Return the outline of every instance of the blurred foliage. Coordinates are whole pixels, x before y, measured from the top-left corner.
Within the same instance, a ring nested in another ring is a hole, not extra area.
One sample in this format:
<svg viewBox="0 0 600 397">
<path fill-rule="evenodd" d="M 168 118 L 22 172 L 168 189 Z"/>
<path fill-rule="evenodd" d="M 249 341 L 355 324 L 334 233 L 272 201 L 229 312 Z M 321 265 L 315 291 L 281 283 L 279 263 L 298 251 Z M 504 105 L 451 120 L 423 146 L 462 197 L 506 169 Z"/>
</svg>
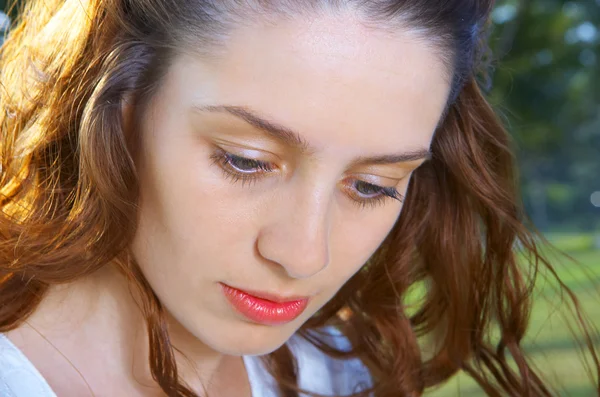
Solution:
<svg viewBox="0 0 600 397">
<path fill-rule="evenodd" d="M 524 199 L 527 210 L 537 227 L 544 230 L 600 230 L 600 208 L 594 207 L 590 200 L 592 193 L 600 190 L 600 0 L 499 0 L 493 14 L 494 27 L 491 40 L 494 57 L 493 87 L 489 95 L 495 107 L 503 116 L 517 144 Z M 5 9 L 7 0 L 0 0 L 0 9 Z"/>
<path fill-rule="evenodd" d="M 498 2 L 493 14 L 495 24 L 491 42 L 497 66 L 493 76 L 493 88 L 490 94 L 492 102 L 504 117 L 517 145 L 524 198 L 528 212 L 540 229 L 577 229 L 592 230 L 600 228 L 600 209 L 593 206 L 590 200 L 592 193 L 600 190 L 600 71 L 600 0 L 571 1 L 551 0 L 506 0 Z"/>
</svg>

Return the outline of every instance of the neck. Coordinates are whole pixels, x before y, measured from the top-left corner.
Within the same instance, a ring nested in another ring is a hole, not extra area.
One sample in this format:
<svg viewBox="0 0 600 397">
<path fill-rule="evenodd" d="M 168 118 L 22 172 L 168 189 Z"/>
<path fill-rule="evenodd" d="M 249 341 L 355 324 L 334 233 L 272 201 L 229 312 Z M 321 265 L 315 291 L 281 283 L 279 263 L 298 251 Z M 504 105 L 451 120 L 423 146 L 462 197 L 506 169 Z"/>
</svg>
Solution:
<svg viewBox="0 0 600 397">
<path fill-rule="evenodd" d="M 130 290 L 124 277 L 109 265 L 87 278 L 67 285 L 52 288 L 36 312 L 28 319 L 27 324 L 37 331 L 67 359 L 73 364 L 94 390 L 102 390 L 102 382 L 107 380 L 124 382 L 147 388 L 156 388 L 148 365 L 149 349 L 147 328 L 136 298 Z M 204 344 L 184 329 L 180 324 L 167 314 L 166 318 L 171 342 L 177 350 L 176 356 L 179 375 L 198 395 L 204 395 L 206 385 L 209 392 L 220 383 L 218 374 L 231 371 L 242 364 L 239 357 L 224 356 Z M 107 379 L 99 380 L 97 374 L 103 374 Z"/>
</svg>

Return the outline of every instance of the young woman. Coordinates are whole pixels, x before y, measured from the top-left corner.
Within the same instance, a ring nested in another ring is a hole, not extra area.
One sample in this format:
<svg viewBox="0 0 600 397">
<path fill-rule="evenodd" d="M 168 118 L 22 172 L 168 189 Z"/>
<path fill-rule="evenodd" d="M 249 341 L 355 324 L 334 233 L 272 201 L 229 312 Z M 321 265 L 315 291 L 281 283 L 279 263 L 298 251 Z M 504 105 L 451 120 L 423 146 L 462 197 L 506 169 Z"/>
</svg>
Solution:
<svg viewBox="0 0 600 397">
<path fill-rule="evenodd" d="M 492 1 L 472 0 L 293 0 L 29 0 L 1 52 L 0 307 L 0 393 L 4 396 L 173 396 L 264 397 L 310 395 L 417 396 L 464 370 L 490 395 L 535 396 L 552 394 L 519 345 L 526 329 L 530 295 L 530 271 L 545 263 L 539 256 L 518 202 L 508 137 L 482 95 L 474 78 L 484 49 L 482 39 Z M 420 285 L 425 299 L 411 311 L 405 299 L 414 285 Z M 517 264 L 516 242 L 530 253 L 530 270 Z"/>
</svg>

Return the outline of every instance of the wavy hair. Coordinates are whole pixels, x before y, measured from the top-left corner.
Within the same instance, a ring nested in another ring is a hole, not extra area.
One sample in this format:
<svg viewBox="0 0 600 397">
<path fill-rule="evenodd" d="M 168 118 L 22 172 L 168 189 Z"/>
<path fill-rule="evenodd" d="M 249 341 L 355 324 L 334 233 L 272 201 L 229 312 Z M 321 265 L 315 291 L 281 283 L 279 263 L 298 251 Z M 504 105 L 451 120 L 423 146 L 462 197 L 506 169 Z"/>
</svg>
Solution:
<svg viewBox="0 0 600 397">
<path fill-rule="evenodd" d="M 303 326 L 299 333 L 329 356 L 346 359 L 359 357 L 374 379 L 372 391 L 376 397 L 418 396 L 463 370 L 491 396 L 550 396 L 553 392 L 525 355 L 521 343 L 527 328 L 535 277 L 542 268 L 557 276 L 535 246 L 539 239 L 526 224 L 518 196 L 514 160 L 508 135 L 484 97 L 476 77 L 486 53 L 485 32 L 493 0 L 112 0 L 28 0 L 0 51 L 0 333 L 19 327 L 36 308 L 50 286 L 71 282 L 114 262 L 143 297 L 140 308 L 147 322 L 150 347 L 149 364 L 153 378 L 168 396 L 196 396 L 179 377 L 174 351 L 168 336 L 164 310 L 128 250 L 136 229 L 138 186 L 136 171 L 137 126 L 147 104 L 176 54 L 191 49 L 213 56 L 234 26 L 261 18 L 294 18 L 350 8 L 367 25 L 382 29 L 410 28 L 436 49 L 453 77 L 449 103 L 432 142 L 433 158 L 414 172 L 401 216 L 384 242 L 365 267 L 346 283 L 332 300 Z M 298 396 L 297 370 L 292 352 L 286 345 L 263 358 L 284 397 Z M 575 307 L 583 346 L 589 350 L 597 378 L 600 366 L 593 342 L 594 328 L 581 313 L 574 295 L 557 279 Z M 315 333 L 325 325 L 335 326 L 351 342 L 352 350 L 343 352 L 327 344 Z M 423 287 L 424 298 L 416 310 L 410 311 L 405 298 L 415 284 Z M 125 124 L 121 113 L 124 97 L 135 106 L 132 124 Z M 426 355 L 418 342 L 425 336 L 435 351 Z M 518 244 L 524 252 L 522 261 L 514 247 Z"/>
</svg>

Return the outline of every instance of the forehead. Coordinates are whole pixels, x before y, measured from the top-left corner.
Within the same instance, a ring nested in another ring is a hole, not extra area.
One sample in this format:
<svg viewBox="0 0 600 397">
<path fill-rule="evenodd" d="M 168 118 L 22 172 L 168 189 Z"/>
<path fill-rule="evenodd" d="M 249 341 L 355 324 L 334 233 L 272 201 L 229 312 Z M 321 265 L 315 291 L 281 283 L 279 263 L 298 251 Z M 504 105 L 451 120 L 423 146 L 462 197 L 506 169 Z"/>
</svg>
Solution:
<svg viewBox="0 0 600 397">
<path fill-rule="evenodd" d="M 427 147 L 444 107 L 449 89 L 448 74 L 435 49 L 406 29 L 393 34 L 368 29 L 350 16 L 322 16 L 310 21 L 286 21 L 278 24 L 245 26 L 233 31 L 221 55 L 209 62 L 196 57 L 187 58 L 177 65 L 172 83 L 188 97 L 202 104 L 248 106 L 275 121 L 297 131 L 315 147 L 333 147 L 364 152 L 376 152 Z"/>
</svg>

